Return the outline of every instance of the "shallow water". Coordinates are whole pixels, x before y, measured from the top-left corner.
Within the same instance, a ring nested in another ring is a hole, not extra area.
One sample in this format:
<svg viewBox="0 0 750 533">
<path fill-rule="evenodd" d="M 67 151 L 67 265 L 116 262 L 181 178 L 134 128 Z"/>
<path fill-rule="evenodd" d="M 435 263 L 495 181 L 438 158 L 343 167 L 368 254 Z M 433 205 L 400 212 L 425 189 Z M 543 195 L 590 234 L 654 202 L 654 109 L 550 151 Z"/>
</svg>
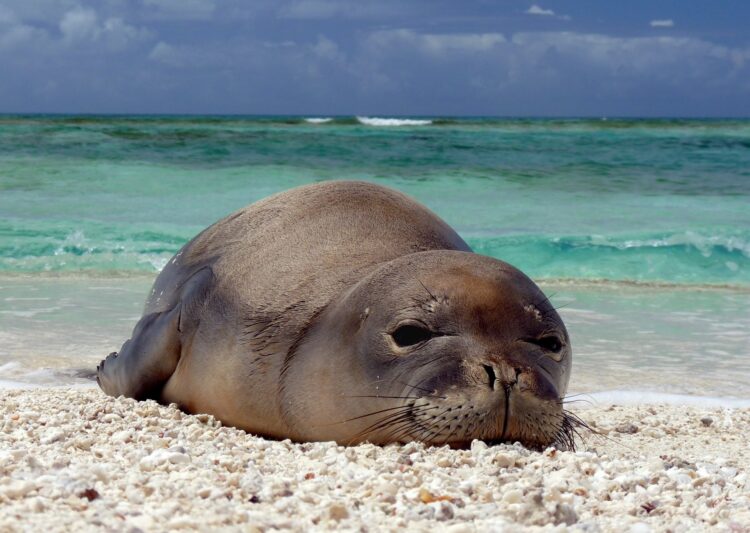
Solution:
<svg viewBox="0 0 750 533">
<path fill-rule="evenodd" d="M 314 117 L 327 120 L 306 121 L 304 117 L 144 117 L 0 116 L 0 385 L 86 383 L 75 377 L 75 368 L 91 368 L 130 334 L 154 275 L 182 245 L 205 226 L 248 203 L 290 187 L 327 179 L 364 179 L 399 189 L 419 199 L 454 227 L 477 252 L 503 259 L 522 269 L 551 293 L 571 331 L 576 356 L 570 393 L 617 391 L 621 398 L 632 398 L 633 391 L 750 399 L 750 120 L 568 120 L 467 118 Z"/>
<path fill-rule="evenodd" d="M 651 393 L 650 401 L 670 401 L 669 394 L 724 398 L 750 398 L 750 299 L 747 294 L 724 290 L 672 289 L 615 285 L 599 286 L 542 283 L 542 287 L 557 307 L 569 330 L 574 350 L 574 365 L 569 394 L 609 392 L 595 397 L 629 399 L 634 391 Z M 92 369 L 108 353 L 117 349 L 129 335 L 138 317 L 153 278 L 145 276 L 113 278 L 48 277 L 0 277 L 0 383 L 51 384 L 80 384 L 88 382 L 75 376 L 78 369 Z M 586 395 L 575 398 L 587 401 Z"/>
</svg>

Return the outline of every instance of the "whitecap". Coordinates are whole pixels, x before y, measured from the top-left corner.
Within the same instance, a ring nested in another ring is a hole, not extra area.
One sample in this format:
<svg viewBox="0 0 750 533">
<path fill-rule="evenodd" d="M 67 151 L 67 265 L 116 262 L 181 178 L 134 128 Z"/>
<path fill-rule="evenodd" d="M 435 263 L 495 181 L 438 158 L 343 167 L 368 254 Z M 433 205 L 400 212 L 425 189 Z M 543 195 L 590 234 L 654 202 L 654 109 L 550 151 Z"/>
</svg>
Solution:
<svg viewBox="0 0 750 533">
<path fill-rule="evenodd" d="M 710 257 L 715 248 L 730 252 L 737 251 L 750 258 L 750 242 L 741 237 L 730 235 L 705 235 L 692 231 L 686 231 L 682 233 L 675 233 L 661 237 L 640 239 L 630 239 L 619 242 L 608 236 L 598 235 L 592 235 L 589 239 L 591 246 L 613 247 L 622 250 L 637 248 L 656 248 L 682 246 L 691 247 L 698 250 L 704 257 Z M 731 269 L 732 265 L 726 265 Z"/>
<path fill-rule="evenodd" d="M 21 364 L 16 361 L 10 361 L 0 365 L 0 377 L 1 377 L 11 372 L 17 372 L 21 368 Z"/>
<path fill-rule="evenodd" d="M 139 258 L 139 263 L 143 263 L 151 265 L 157 272 L 161 272 L 165 268 L 169 261 L 169 258 L 163 257 L 145 256 Z"/>
<path fill-rule="evenodd" d="M 307 118 L 306 117 L 305 122 L 313 124 L 322 124 L 330 122 L 334 119 L 330 118 L 324 118 L 314 117 L 312 118 Z"/>
<path fill-rule="evenodd" d="M 419 126 L 432 124 L 432 120 L 420 119 L 404 119 L 388 118 L 368 117 L 358 116 L 357 119 L 362 125 L 377 126 Z"/>
<path fill-rule="evenodd" d="M 96 387 L 95 382 L 81 374 L 81 368 L 52 368 L 48 367 L 32 368 L 23 365 L 16 361 L 0 364 L 0 390 L 9 389 L 24 389 L 54 387 Z"/>
</svg>

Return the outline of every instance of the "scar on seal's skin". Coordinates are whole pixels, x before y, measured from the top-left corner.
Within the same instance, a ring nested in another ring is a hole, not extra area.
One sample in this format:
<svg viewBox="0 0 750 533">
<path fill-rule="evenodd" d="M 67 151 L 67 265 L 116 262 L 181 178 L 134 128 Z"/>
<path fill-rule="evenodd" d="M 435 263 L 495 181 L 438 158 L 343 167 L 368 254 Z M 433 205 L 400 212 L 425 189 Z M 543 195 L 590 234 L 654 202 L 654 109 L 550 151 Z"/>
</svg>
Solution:
<svg viewBox="0 0 750 533">
<path fill-rule="evenodd" d="M 532 304 L 527 304 L 529 305 L 524 306 L 524 311 L 533 315 L 537 320 L 541 321 L 543 318 L 541 313 L 537 307 Z"/>
</svg>

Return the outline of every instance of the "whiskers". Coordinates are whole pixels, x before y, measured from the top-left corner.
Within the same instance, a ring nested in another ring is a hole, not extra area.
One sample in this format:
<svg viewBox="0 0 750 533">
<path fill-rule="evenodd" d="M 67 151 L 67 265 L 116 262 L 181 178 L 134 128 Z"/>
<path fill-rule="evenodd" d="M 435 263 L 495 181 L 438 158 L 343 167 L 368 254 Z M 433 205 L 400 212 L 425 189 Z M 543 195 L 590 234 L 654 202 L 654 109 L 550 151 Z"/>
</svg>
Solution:
<svg viewBox="0 0 750 533">
<path fill-rule="evenodd" d="M 515 430 L 506 436 L 507 417 L 501 417 L 502 401 L 496 407 L 489 404 L 478 404 L 466 397 L 455 397 L 450 394 L 443 395 L 422 386 L 420 380 L 415 383 L 398 382 L 400 393 L 394 393 L 393 387 L 383 387 L 383 393 L 342 395 L 341 399 L 367 399 L 361 404 L 362 412 L 353 412 L 344 420 L 333 422 L 325 426 L 340 426 L 341 444 L 351 445 L 369 441 L 375 444 L 402 443 L 418 440 L 428 446 L 455 445 L 467 446 L 473 439 L 481 439 L 490 444 L 519 441 L 527 447 L 540 450 L 552 445 L 562 450 L 574 451 L 590 435 L 602 435 L 578 415 L 566 408 L 579 402 L 592 403 L 583 395 L 572 395 L 558 400 L 529 404 L 517 404 L 513 422 Z M 371 384 L 374 389 L 379 380 Z M 505 406 L 511 400 L 506 397 Z"/>
<path fill-rule="evenodd" d="M 414 431 L 422 429 L 417 416 L 438 408 L 429 404 L 417 405 L 415 401 L 407 404 L 366 414 L 349 420 L 347 422 L 361 419 L 387 412 L 386 414 L 354 435 L 350 440 L 348 445 L 365 441 L 376 432 L 384 432 L 377 435 L 377 440 L 383 443 L 392 442 L 401 442 Z"/>
<path fill-rule="evenodd" d="M 576 447 L 576 439 L 583 441 L 584 439 L 580 431 L 587 431 L 595 434 L 599 434 L 577 415 L 567 410 L 563 409 L 560 414 L 560 426 L 554 436 L 552 445 L 562 450 L 571 451 L 575 451 Z"/>
<path fill-rule="evenodd" d="M 585 443 L 584 432 L 632 451 L 636 450 L 615 439 L 593 428 L 577 415 L 563 408 L 560 416 L 561 424 L 555 436 L 553 445 L 559 448 L 571 451 L 575 451 L 575 447 L 576 439 Z M 579 402 L 588 404 L 592 406 L 596 404 L 590 400 L 585 398 L 576 398 L 582 396 L 589 396 L 586 394 L 578 394 L 565 397 L 558 402 L 561 406 Z"/>
<path fill-rule="evenodd" d="M 407 394 L 417 391 L 424 392 L 425 394 L 418 397 L 446 399 L 444 396 L 437 395 L 436 391 L 419 386 L 426 380 L 426 378 L 414 384 L 412 384 L 396 379 L 391 379 L 387 380 L 381 379 L 374 381 L 370 384 L 371 386 L 383 383 L 389 383 L 387 384 L 395 383 L 403 386 L 408 389 L 404 392 Z M 398 398 L 410 398 L 407 396 L 398 397 L 394 396 L 386 396 L 378 394 L 374 395 L 358 396 L 345 396 L 353 398 L 357 397 L 361 398 L 366 397 Z"/>
<path fill-rule="evenodd" d="M 551 445 L 563 450 L 575 451 L 576 447 L 576 439 L 585 442 L 582 432 L 587 432 L 599 436 L 599 432 L 595 430 L 587 423 L 576 414 L 566 409 L 565 406 L 576 403 L 586 403 L 593 406 L 593 402 L 587 398 L 585 398 L 586 394 L 575 394 L 561 398 L 557 403 L 562 408 L 559 414 L 560 426 L 555 434 Z"/>
<path fill-rule="evenodd" d="M 421 417 L 431 411 L 440 408 L 430 403 L 431 399 L 445 400 L 445 396 L 440 396 L 429 390 L 419 386 L 421 382 L 416 384 L 394 381 L 407 388 L 403 395 L 381 394 L 345 395 L 341 398 L 384 400 L 391 402 L 398 401 L 398 405 L 382 408 L 378 408 L 366 413 L 327 425 L 325 427 L 349 424 L 356 424 L 361 425 L 363 421 L 371 423 L 349 438 L 347 445 L 363 442 L 371 438 L 375 442 L 384 444 L 390 442 L 403 442 L 411 440 L 421 440 L 418 435 L 426 430 L 420 421 Z M 420 395 L 413 394 L 417 391 L 425 393 Z M 383 381 L 378 379 L 372 386 Z"/>
<path fill-rule="evenodd" d="M 591 400 L 594 399 L 589 394 L 583 393 L 579 393 L 581 394 L 569 395 L 560 400 L 559 403 L 561 405 L 568 405 L 576 403 L 584 403 L 594 407 L 595 403 Z"/>
</svg>

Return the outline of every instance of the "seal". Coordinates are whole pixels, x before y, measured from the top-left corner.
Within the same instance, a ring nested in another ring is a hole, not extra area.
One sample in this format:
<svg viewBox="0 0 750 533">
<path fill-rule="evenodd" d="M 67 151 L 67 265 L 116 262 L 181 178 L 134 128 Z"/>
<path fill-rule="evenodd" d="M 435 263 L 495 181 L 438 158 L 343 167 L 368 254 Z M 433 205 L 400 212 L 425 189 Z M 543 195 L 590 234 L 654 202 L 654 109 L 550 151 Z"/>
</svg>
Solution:
<svg viewBox="0 0 750 533">
<path fill-rule="evenodd" d="M 422 441 L 429 444 L 463 446 L 478 438 L 491 442 L 520 442 L 529 447 L 571 446 L 575 420 L 562 408 L 572 363 L 569 336 L 563 323 L 543 292 L 517 268 L 496 259 L 474 253 L 452 228 L 425 207 L 397 191 L 366 182 L 338 181 L 319 183 L 282 192 L 241 209 L 204 230 L 177 253 L 158 276 L 130 340 L 97 366 L 97 381 L 106 394 L 178 404 L 186 412 L 212 414 L 222 422 L 267 437 L 300 441 L 334 440 L 342 444 Z"/>
</svg>

